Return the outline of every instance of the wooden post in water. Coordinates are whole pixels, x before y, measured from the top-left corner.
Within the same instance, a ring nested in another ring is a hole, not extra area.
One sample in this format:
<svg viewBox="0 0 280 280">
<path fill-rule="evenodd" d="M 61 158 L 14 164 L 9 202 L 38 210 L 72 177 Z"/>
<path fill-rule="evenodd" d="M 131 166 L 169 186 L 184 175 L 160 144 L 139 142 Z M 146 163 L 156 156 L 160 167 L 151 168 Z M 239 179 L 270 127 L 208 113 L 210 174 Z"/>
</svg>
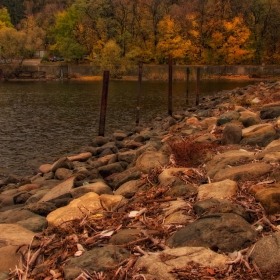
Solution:
<svg viewBox="0 0 280 280">
<path fill-rule="evenodd" d="M 106 111 L 107 105 L 108 92 L 109 78 L 109 71 L 104 71 L 103 76 L 103 84 L 101 100 L 100 116 L 99 127 L 99 136 L 104 136 L 105 130 Z"/>
<path fill-rule="evenodd" d="M 189 67 L 187 67 L 186 72 L 187 76 L 186 77 L 186 103 L 188 106 L 189 102 L 189 81 L 190 71 Z"/>
<path fill-rule="evenodd" d="M 140 109 L 141 90 L 142 84 L 143 63 L 141 62 L 140 62 L 139 65 L 138 83 L 138 87 L 137 100 L 136 117 L 136 125 L 140 124 L 139 123 Z"/>
<path fill-rule="evenodd" d="M 173 54 L 169 54 L 169 85 L 168 90 L 169 88 L 168 93 L 168 114 L 172 116 L 172 88 L 172 84 L 173 76 L 172 78 L 173 71 L 172 66 L 173 68 L 172 55 Z"/>
<path fill-rule="evenodd" d="M 200 105 L 199 104 L 200 87 L 200 69 L 198 66 L 197 70 L 196 85 L 196 106 Z"/>
</svg>

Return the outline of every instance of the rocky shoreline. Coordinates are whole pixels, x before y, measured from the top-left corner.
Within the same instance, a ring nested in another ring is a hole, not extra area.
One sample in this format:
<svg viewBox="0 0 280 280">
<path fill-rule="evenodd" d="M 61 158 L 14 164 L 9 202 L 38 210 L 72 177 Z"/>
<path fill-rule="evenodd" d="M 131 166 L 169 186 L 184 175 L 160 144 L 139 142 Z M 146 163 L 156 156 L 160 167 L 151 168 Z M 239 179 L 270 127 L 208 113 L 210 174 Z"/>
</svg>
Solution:
<svg viewBox="0 0 280 280">
<path fill-rule="evenodd" d="M 198 106 L 165 118 L 157 117 L 149 128 L 136 127 L 132 132 L 117 131 L 109 137 L 95 137 L 87 148 L 79 154 L 61 158 L 54 163 L 41 165 L 36 176 L 10 176 L 0 182 L 0 279 L 167 279 L 280 279 L 280 91 L 280 81 L 268 81 L 203 98 Z"/>
</svg>

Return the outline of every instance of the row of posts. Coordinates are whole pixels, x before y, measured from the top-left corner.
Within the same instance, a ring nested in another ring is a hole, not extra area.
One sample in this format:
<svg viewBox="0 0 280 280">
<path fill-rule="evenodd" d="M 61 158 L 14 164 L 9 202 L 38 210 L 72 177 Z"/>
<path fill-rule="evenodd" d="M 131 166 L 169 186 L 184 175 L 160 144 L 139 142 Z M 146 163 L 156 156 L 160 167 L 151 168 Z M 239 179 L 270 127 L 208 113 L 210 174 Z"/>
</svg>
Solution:
<svg viewBox="0 0 280 280">
<path fill-rule="evenodd" d="M 103 76 L 103 81 L 100 112 L 99 131 L 98 136 L 104 136 L 105 132 L 106 112 L 108 95 L 109 81 L 109 71 L 104 71 Z M 168 114 L 172 116 L 173 113 L 172 108 L 172 96 L 173 92 L 172 88 L 173 84 L 173 67 L 172 56 L 170 53 L 169 58 L 169 68 L 168 91 Z M 140 124 L 139 123 L 140 111 L 141 89 L 142 85 L 143 63 L 141 62 L 139 63 L 138 86 L 137 96 L 136 117 L 136 125 Z M 200 89 L 200 69 L 201 68 L 197 67 L 196 76 L 196 107 L 199 103 Z M 189 84 L 190 70 L 188 66 L 186 72 L 186 104 L 190 103 L 189 102 Z"/>
</svg>

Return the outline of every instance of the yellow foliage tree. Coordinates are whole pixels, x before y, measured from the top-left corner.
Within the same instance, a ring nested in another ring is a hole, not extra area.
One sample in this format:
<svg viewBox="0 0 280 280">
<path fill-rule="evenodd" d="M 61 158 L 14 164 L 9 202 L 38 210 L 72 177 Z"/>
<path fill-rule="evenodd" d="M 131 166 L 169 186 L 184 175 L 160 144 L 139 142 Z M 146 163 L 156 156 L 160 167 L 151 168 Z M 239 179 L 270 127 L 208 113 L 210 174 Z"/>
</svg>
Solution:
<svg viewBox="0 0 280 280">
<path fill-rule="evenodd" d="M 185 40 L 179 35 L 180 30 L 180 26 L 179 26 L 171 19 L 170 15 L 166 15 L 163 20 L 159 22 L 159 26 L 158 27 L 160 36 L 159 37 L 159 41 L 156 50 L 156 54 L 160 63 L 165 62 L 171 52 L 172 53 L 174 60 L 181 63 L 188 60 L 189 53 L 191 48 L 191 44 L 190 40 Z"/>
<path fill-rule="evenodd" d="M 235 17 L 232 21 L 224 21 L 224 33 L 226 37 L 226 41 L 223 45 L 222 51 L 225 58 L 225 62 L 229 64 L 238 64 L 243 62 L 247 60 L 253 56 L 252 52 L 245 47 L 248 42 L 250 37 L 250 30 L 246 26 L 243 21 L 243 19 L 239 17 Z"/>
</svg>

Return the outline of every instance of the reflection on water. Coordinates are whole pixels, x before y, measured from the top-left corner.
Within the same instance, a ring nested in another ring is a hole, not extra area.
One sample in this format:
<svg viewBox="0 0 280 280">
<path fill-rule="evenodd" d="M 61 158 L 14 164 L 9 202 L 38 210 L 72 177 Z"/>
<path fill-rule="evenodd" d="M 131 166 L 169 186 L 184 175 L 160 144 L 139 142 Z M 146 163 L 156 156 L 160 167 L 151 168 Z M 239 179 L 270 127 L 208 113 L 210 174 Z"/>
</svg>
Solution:
<svg viewBox="0 0 280 280">
<path fill-rule="evenodd" d="M 71 81 L 57 82 L 23 82 L 1 83 L 0 88 L 0 173 L 10 174 L 10 173 L 30 175 L 40 164 L 51 163 L 57 158 L 62 156 L 76 153 L 80 151 L 81 147 L 86 146 L 94 136 L 98 134 L 99 113 L 102 85 L 102 81 L 88 82 L 77 82 Z M 109 88 L 106 122 L 106 134 L 111 133 L 115 130 L 135 124 L 135 112 L 138 84 L 134 81 L 110 81 Z M 164 115 L 168 112 L 167 101 L 168 84 L 164 82 L 143 82 L 142 89 L 140 120 L 141 125 L 147 124 L 157 115 Z M 200 87 L 202 95 L 248 85 L 250 82 L 226 81 L 202 81 Z M 187 108 L 185 103 L 186 87 L 185 82 L 173 82 L 173 111 L 177 112 Z M 190 98 L 190 106 L 194 105 L 195 84 L 191 82 L 189 86 Z"/>
</svg>

